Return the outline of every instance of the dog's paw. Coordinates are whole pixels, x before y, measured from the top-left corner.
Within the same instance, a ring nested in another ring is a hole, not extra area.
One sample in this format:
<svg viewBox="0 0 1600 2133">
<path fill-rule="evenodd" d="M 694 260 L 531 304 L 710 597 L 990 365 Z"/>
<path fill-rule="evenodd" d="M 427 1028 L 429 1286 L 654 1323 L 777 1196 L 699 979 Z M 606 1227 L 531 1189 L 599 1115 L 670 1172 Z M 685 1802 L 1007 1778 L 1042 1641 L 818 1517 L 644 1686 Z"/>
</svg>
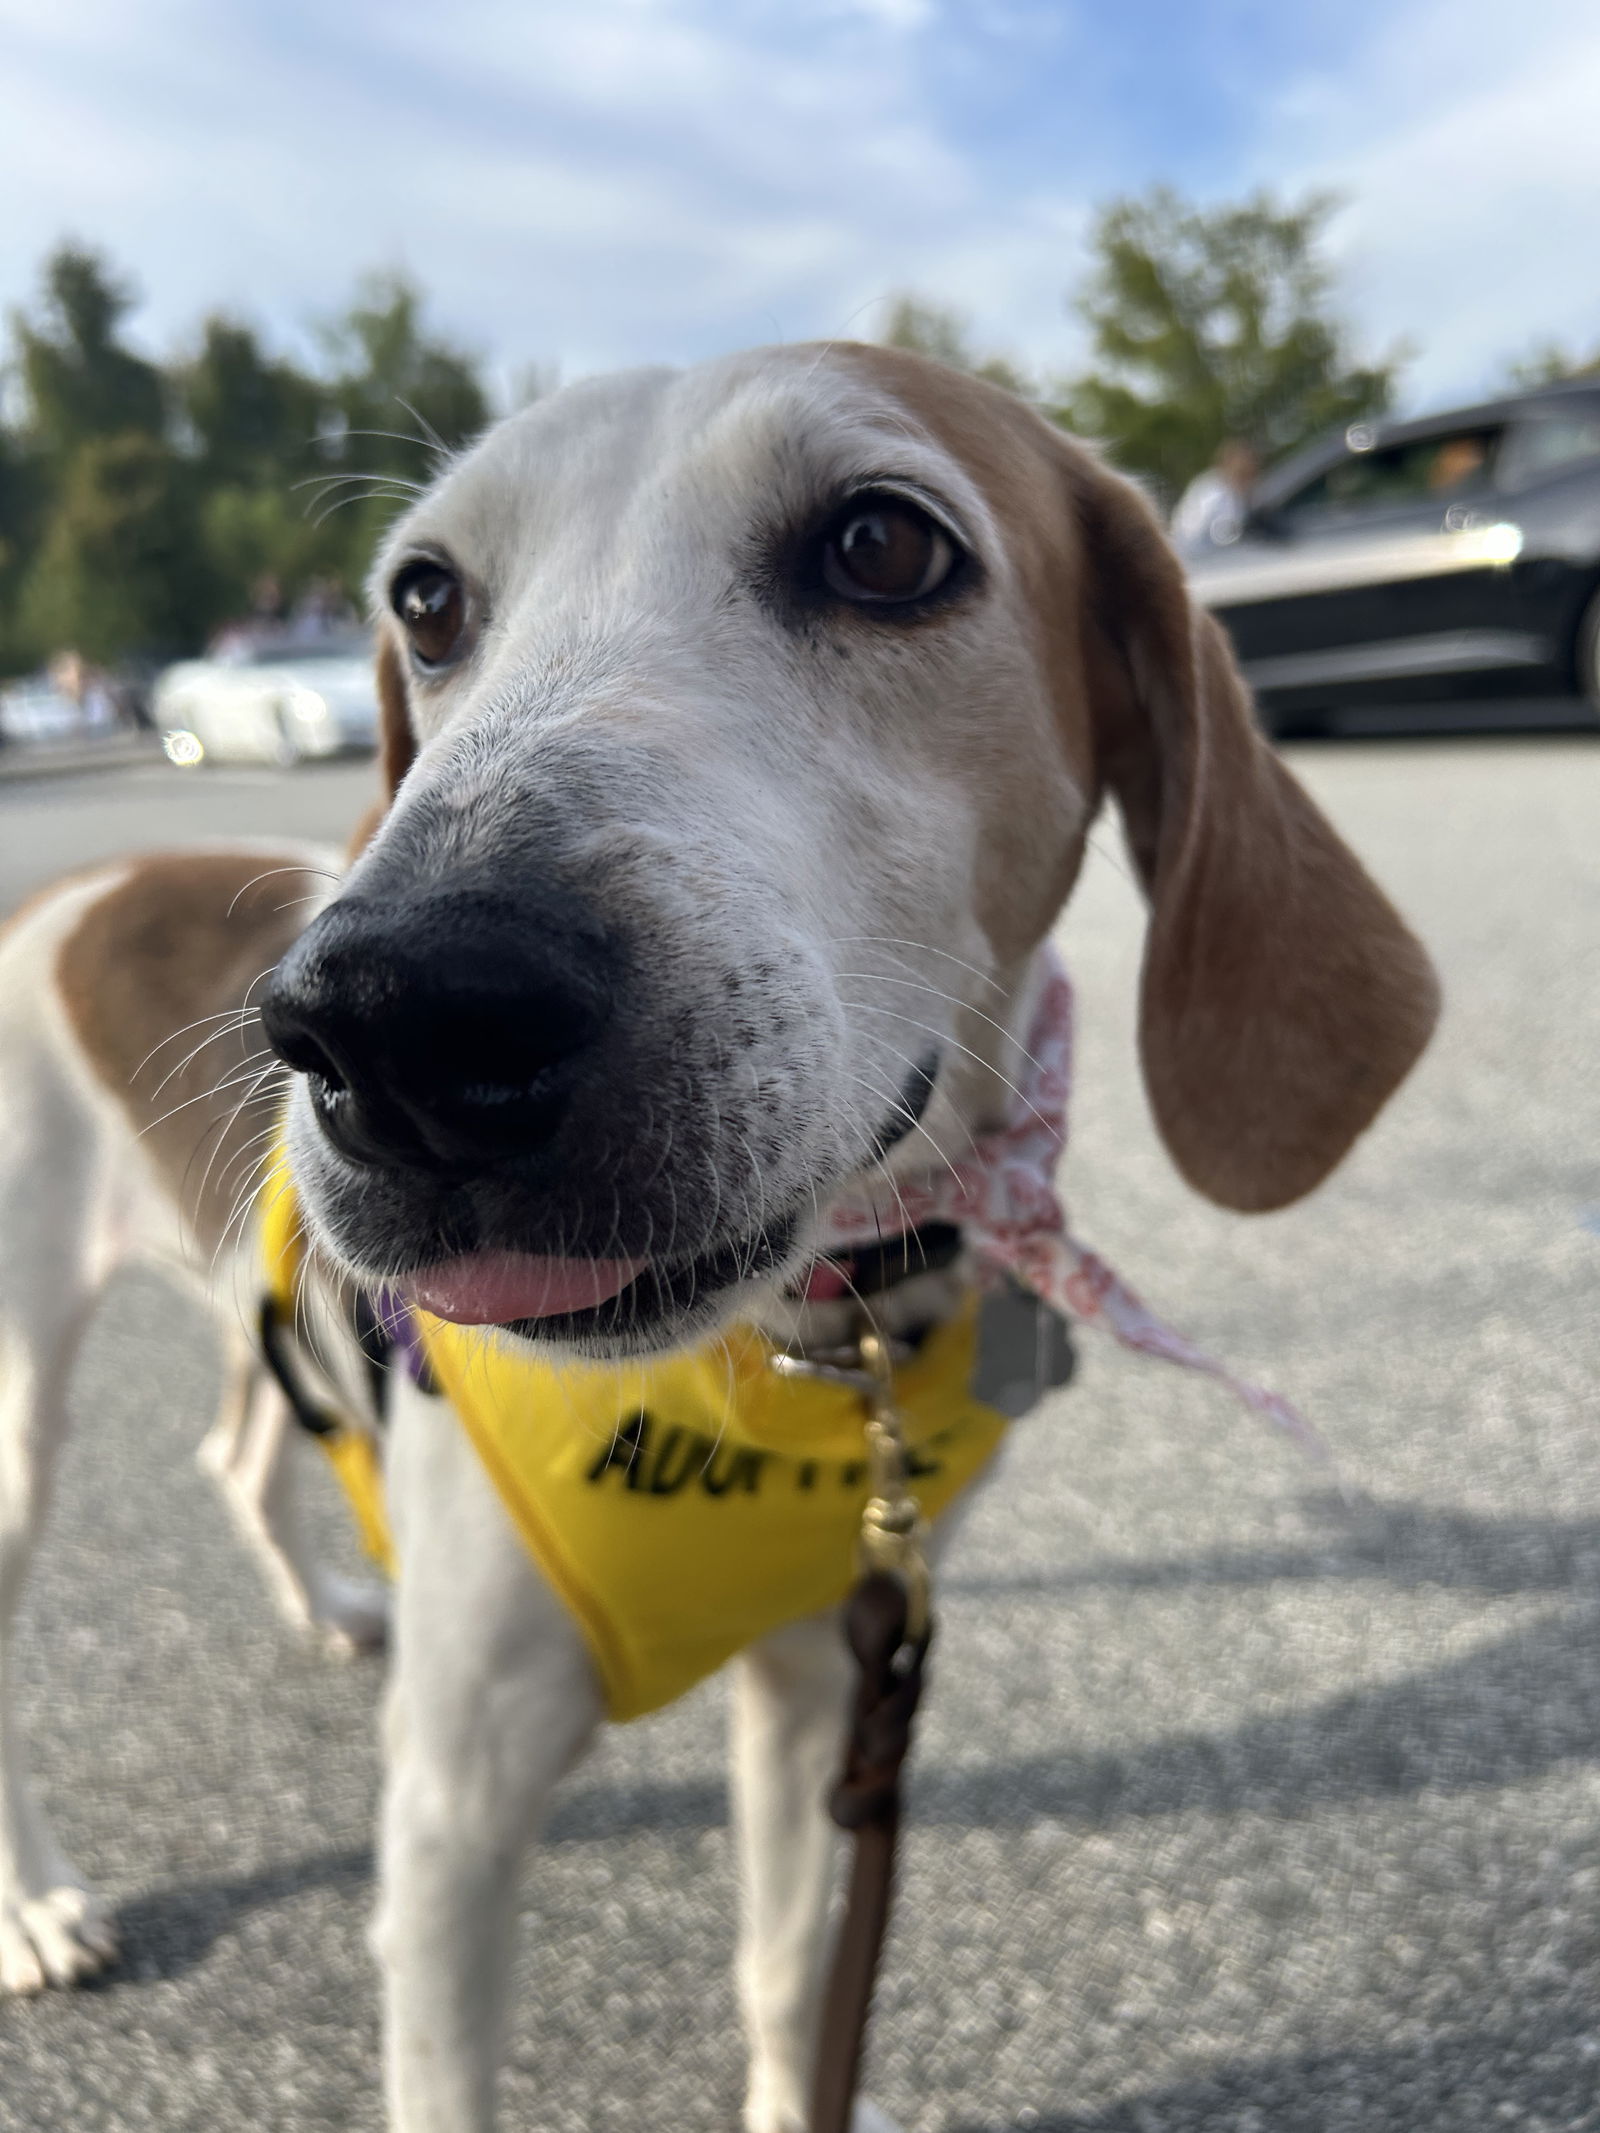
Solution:
<svg viewBox="0 0 1600 2133">
<path fill-rule="evenodd" d="M 389 1632 L 389 1598 L 386 1588 L 325 1572 L 320 1575 L 312 1602 L 313 1623 L 331 1653 L 347 1659 L 384 1650 Z"/>
<path fill-rule="evenodd" d="M 64 1883 L 33 1897 L 0 1897 L 0 1994 L 32 1995 L 50 1986 L 68 1986 L 96 1975 L 117 1958 L 117 1939 L 109 1914 L 98 1898 L 76 1884 Z"/>
</svg>

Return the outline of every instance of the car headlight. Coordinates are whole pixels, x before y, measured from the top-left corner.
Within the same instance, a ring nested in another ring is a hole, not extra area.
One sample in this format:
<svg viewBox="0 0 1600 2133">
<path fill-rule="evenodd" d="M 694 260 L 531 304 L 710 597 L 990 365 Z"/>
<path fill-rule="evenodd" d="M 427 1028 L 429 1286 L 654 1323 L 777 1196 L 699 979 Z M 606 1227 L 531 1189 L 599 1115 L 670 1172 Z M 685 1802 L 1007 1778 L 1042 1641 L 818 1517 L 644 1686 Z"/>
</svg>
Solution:
<svg viewBox="0 0 1600 2133">
<path fill-rule="evenodd" d="M 288 692 L 285 701 L 286 707 L 294 717 L 308 725 L 319 726 L 327 722 L 329 715 L 329 707 L 326 700 L 319 692 L 303 686 L 297 686 Z"/>
<path fill-rule="evenodd" d="M 168 760 L 178 767 L 194 767 L 204 760 L 205 748 L 198 735 L 186 728 L 173 728 L 162 734 L 162 749 Z"/>
</svg>

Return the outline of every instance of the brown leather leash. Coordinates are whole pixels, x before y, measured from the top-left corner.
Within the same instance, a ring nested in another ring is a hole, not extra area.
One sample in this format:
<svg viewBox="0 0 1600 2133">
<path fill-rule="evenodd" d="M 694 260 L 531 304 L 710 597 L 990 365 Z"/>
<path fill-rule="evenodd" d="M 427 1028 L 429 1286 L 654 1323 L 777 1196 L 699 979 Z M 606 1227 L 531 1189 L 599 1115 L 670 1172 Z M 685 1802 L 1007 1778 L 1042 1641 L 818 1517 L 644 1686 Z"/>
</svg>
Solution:
<svg viewBox="0 0 1600 2133">
<path fill-rule="evenodd" d="M 914 1643 L 907 1640 L 906 1588 L 892 1575 L 875 1571 L 859 1581 L 846 1607 L 847 1635 L 860 1670 L 844 1771 L 828 1805 L 834 1822 L 854 1836 L 847 1896 L 824 2001 L 811 2108 L 811 2133 L 849 2133 L 867 2026 L 891 1909 L 900 1809 L 900 1775 L 910 1744 L 931 1631 Z"/>
<path fill-rule="evenodd" d="M 823 1374 L 856 1385 L 863 1394 L 871 1494 L 862 1514 L 858 1580 L 845 1607 L 845 1632 L 859 1669 L 842 1774 L 829 1802 L 831 1817 L 854 1838 L 847 1895 L 825 1995 L 812 2097 L 810 2133 L 849 2133 L 869 2016 L 892 1904 L 902 1769 L 910 1748 L 931 1636 L 930 1587 L 920 1509 L 908 1485 L 909 1454 L 895 1396 L 891 1347 L 868 1319 L 859 1337 L 853 1368 L 831 1358 L 825 1363 L 789 1357 L 775 1359 L 788 1375 Z"/>
</svg>

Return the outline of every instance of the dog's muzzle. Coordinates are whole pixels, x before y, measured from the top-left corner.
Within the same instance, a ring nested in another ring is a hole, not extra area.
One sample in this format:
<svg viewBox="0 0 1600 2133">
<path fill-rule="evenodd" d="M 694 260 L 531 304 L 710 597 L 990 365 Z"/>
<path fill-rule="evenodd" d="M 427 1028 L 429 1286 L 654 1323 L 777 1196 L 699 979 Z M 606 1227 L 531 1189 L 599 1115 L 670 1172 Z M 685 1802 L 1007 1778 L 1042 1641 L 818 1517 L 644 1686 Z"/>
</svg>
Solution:
<svg viewBox="0 0 1600 2133">
<path fill-rule="evenodd" d="M 317 1212 L 357 1278 L 395 1286 L 438 1317 L 549 1339 L 649 1346 L 715 1309 L 718 1295 L 781 1264 L 793 1247 L 800 1205 L 758 1204 L 755 1226 L 730 1229 L 712 1173 L 714 1105 L 695 1101 L 681 1027 L 646 1000 L 623 944 L 583 899 L 555 885 L 511 897 L 456 880 L 446 889 L 344 896 L 319 916 L 283 960 L 262 1003 L 263 1030 L 277 1055 L 302 1077 L 327 1155 Z"/>
</svg>

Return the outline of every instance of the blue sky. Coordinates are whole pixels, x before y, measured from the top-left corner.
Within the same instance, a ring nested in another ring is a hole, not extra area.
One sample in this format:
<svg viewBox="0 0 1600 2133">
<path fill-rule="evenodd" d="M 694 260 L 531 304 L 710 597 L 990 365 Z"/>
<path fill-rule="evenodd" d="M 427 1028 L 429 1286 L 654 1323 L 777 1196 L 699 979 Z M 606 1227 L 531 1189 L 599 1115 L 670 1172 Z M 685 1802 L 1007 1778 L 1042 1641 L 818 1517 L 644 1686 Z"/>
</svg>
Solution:
<svg viewBox="0 0 1600 2133">
<path fill-rule="evenodd" d="M 1083 235 L 1096 202 L 1161 181 L 1214 201 L 1265 183 L 1288 193 L 1334 185 L 1346 201 L 1329 233 L 1341 304 L 1363 352 L 1411 343 L 1406 399 L 1430 405 L 1479 390 L 1539 339 L 1600 346 L 1600 10 L 1589 0 L 1298 0 L 1096 0 L 452 0 L 323 0 L 1 0 L 0 301 L 26 300 L 46 248 L 68 231 L 105 246 L 144 291 L 137 332 L 151 348 L 176 349 L 209 306 L 241 312 L 289 342 L 339 306 L 364 267 L 404 265 L 430 290 L 437 322 L 510 378 L 529 364 L 575 373 L 645 360 L 682 360 L 755 341 L 870 330 L 890 292 L 907 288 L 963 308 L 978 340 L 1045 372 L 1070 370 L 1084 351 L 1066 299 L 1084 271 Z"/>
</svg>

